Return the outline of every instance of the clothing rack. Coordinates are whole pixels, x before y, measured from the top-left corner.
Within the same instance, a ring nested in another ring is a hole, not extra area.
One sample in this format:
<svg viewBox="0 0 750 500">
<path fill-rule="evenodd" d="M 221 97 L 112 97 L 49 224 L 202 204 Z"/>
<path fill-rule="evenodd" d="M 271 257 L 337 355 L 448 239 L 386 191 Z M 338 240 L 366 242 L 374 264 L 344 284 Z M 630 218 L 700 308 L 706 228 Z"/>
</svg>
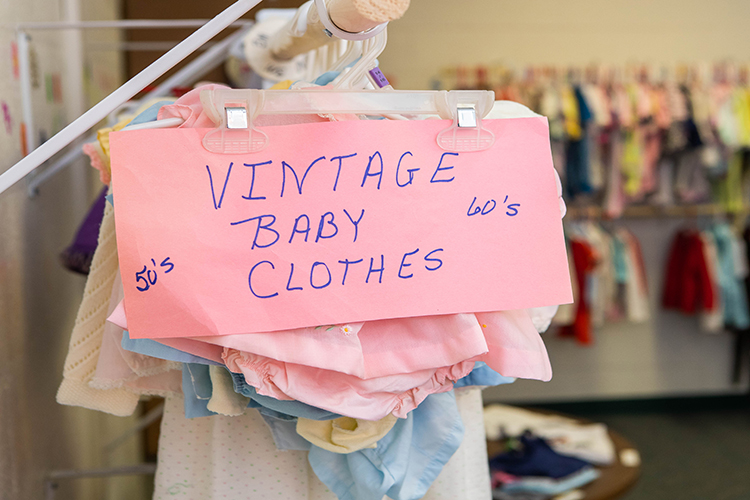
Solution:
<svg viewBox="0 0 750 500">
<path fill-rule="evenodd" d="M 45 479 L 45 500 L 55 500 L 57 489 L 61 480 L 91 478 L 102 478 L 135 475 L 153 475 L 156 471 L 156 463 L 145 463 L 139 465 L 83 470 L 61 470 L 51 471 Z"/>
<path fill-rule="evenodd" d="M 741 83 L 746 84 L 750 79 L 750 62 L 742 61 L 721 60 L 708 62 L 665 64 L 635 63 L 620 65 L 601 64 L 559 65 L 537 65 L 517 66 L 498 64 L 461 65 L 441 68 L 435 78 L 439 83 L 446 79 L 451 80 L 456 84 L 449 87 L 465 87 L 474 88 L 483 84 L 493 86 L 517 82 L 532 83 L 537 81 L 562 82 L 574 83 L 584 81 L 596 82 L 605 81 L 616 83 L 627 83 L 633 81 L 665 82 L 670 81 L 682 82 L 698 80 L 706 84 L 713 80 L 732 84 Z"/>
<path fill-rule="evenodd" d="M 32 151 L 0 176 L 0 194 L 38 167 L 106 117 L 121 105 L 132 98 L 143 89 L 261 2 L 261 0 L 238 0 L 214 18 L 207 22 L 192 34 L 59 132 L 42 145 Z M 294 44 L 299 39 L 306 40 L 314 37 L 318 47 L 331 39 L 334 32 L 355 35 L 377 34 L 373 29 L 384 22 L 400 17 L 408 7 L 409 0 L 370 2 L 365 8 L 371 7 L 373 2 L 380 8 L 371 13 L 361 12 L 352 0 L 331 0 L 327 5 L 319 1 L 316 5 L 304 4 L 306 21 L 319 22 L 324 25 L 335 26 L 333 32 L 328 26 L 326 36 L 321 38 L 319 32 L 314 29 L 298 30 L 301 19 L 293 19 L 274 40 L 274 46 L 266 48 L 274 56 L 283 46 L 286 50 L 284 57 L 293 57 L 305 49 L 309 50 L 310 44 Z M 19 52 L 28 50 L 28 36 L 20 36 Z M 320 5 L 328 9 L 324 17 L 317 12 Z M 26 60 L 27 67 L 21 67 L 22 71 L 31 71 Z M 300 52 L 293 53 L 298 45 Z"/>
<path fill-rule="evenodd" d="M 145 99 L 164 96 L 168 95 L 173 88 L 183 86 L 193 82 L 223 62 L 231 47 L 246 35 L 248 28 L 244 28 L 209 47 L 204 53 L 197 57 L 144 96 Z M 83 154 L 81 145 L 86 142 L 92 142 L 96 140 L 95 134 L 82 139 L 75 141 L 69 151 L 45 169 L 31 177 L 27 186 L 27 192 L 30 197 L 36 196 L 39 192 L 39 188 L 51 178 L 69 165 Z"/>
<path fill-rule="evenodd" d="M 31 78 L 31 40 L 30 31 L 88 30 L 93 29 L 166 29 L 200 27 L 209 21 L 204 19 L 187 19 L 185 20 L 129 20 L 107 21 L 85 21 L 39 22 L 19 23 L 13 26 L 16 32 L 20 74 L 22 115 L 25 126 L 24 146 L 27 152 L 37 148 L 36 137 L 34 130 L 33 104 Z M 228 25 L 234 27 L 245 27 L 253 23 L 245 20 L 239 20 Z"/>
<path fill-rule="evenodd" d="M 719 204 L 696 204 L 694 205 L 656 206 L 650 205 L 636 205 L 625 207 L 623 214 L 618 218 L 641 218 L 680 217 L 716 216 L 723 215 L 745 215 L 750 214 L 750 208 L 744 208 L 739 211 L 729 211 L 723 206 Z M 568 206 L 566 220 L 586 219 L 609 219 L 602 208 L 597 206 Z"/>
</svg>

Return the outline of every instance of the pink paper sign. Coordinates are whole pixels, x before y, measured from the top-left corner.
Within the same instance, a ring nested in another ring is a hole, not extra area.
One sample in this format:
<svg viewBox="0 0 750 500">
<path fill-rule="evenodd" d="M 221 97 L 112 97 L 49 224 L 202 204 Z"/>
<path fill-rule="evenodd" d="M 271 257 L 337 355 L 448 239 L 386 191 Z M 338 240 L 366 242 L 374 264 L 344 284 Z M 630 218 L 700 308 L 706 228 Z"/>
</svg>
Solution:
<svg viewBox="0 0 750 500">
<path fill-rule="evenodd" d="M 206 129 L 130 130 L 111 134 L 113 188 L 118 248 L 130 334 L 133 338 L 187 337 L 261 332 L 390 318 L 515 309 L 572 302 L 572 295 L 546 120 L 540 117 L 483 121 L 498 139 L 492 148 L 483 152 L 449 153 L 436 146 L 437 134 L 451 124 L 445 121 L 353 121 L 266 127 L 270 146 L 254 154 L 221 155 L 207 152 L 200 143 Z"/>
</svg>

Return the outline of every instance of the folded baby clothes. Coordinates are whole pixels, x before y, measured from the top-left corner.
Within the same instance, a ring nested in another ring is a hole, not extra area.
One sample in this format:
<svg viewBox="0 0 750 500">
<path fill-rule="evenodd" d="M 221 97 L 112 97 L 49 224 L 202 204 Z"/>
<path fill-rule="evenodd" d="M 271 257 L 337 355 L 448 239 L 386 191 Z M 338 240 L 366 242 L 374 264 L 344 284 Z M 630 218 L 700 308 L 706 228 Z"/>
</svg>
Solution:
<svg viewBox="0 0 750 500">
<path fill-rule="evenodd" d="M 560 455 L 553 450 L 546 441 L 527 432 L 518 438 L 518 446 L 506 452 L 490 458 L 490 469 L 497 470 L 516 476 L 527 476 L 548 477 L 554 479 L 559 479 L 573 474 L 591 465 L 589 463 L 573 457 Z"/>
<path fill-rule="evenodd" d="M 125 350 L 151 357 L 166 360 L 182 363 L 193 363 L 222 366 L 223 364 L 213 360 L 194 355 L 189 352 L 174 348 L 150 339 L 131 339 L 127 331 L 123 331 L 121 345 Z"/>
<path fill-rule="evenodd" d="M 275 359 L 280 361 L 336 371 L 366 379 L 405 373 L 451 365 L 487 352 L 484 332 L 473 314 L 450 315 L 403 318 L 330 326 L 261 333 L 254 333 L 220 336 L 192 337 L 197 340 Z"/>
<path fill-rule="evenodd" d="M 469 360 L 450 366 L 364 380 L 350 375 L 283 362 L 227 348 L 223 356 L 229 371 L 243 374 L 247 383 L 256 388 L 259 394 L 282 400 L 296 400 L 349 417 L 367 420 L 379 420 L 391 413 L 402 418 L 421 403 L 428 394 L 450 391 L 454 382 L 470 373 L 474 365 L 474 360 Z"/>
<path fill-rule="evenodd" d="M 258 360 L 267 357 L 282 361 L 286 353 L 296 353 L 288 359 L 298 359 L 306 366 L 321 364 L 313 360 L 330 359 L 329 366 L 337 366 L 342 373 L 361 372 L 355 365 L 365 358 L 364 345 L 378 362 L 372 365 L 378 367 L 368 373 L 407 373 L 413 367 L 435 365 L 440 359 L 454 359 L 476 350 L 484 353 L 478 358 L 486 363 L 491 369 L 504 376 L 548 381 L 551 377 L 551 368 L 546 349 L 527 309 L 471 314 L 425 317 L 369 322 L 364 324 L 344 325 L 333 328 L 304 329 L 292 331 L 226 336 L 187 338 L 160 338 L 155 341 L 191 354 L 216 361 L 221 360 L 219 342 L 248 347 L 250 351 L 236 350 L 255 355 L 254 340 L 260 345 L 267 341 L 269 346 L 277 346 L 267 351 L 271 356 L 259 356 Z M 432 351 L 421 351 L 413 347 L 429 343 L 429 332 L 435 333 L 441 350 L 447 343 L 460 344 L 466 336 L 456 336 L 456 331 L 464 332 L 480 330 L 481 341 L 476 347 L 457 355 L 460 350 L 442 350 L 443 354 L 453 352 L 451 356 L 436 354 L 435 360 L 428 361 L 420 360 Z M 127 329 L 127 321 L 124 304 L 120 303 L 107 320 Z M 388 336 L 393 332 L 385 328 L 389 321 L 393 321 L 394 329 L 400 335 Z M 385 333 L 383 338 L 361 334 L 368 331 Z M 467 329 L 443 329 L 445 325 L 470 327 Z M 425 324 L 440 325 L 438 329 L 421 329 Z M 307 352 L 318 353 L 307 361 L 305 356 Z M 349 355 L 348 361 L 335 361 L 340 355 L 344 360 Z M 394 345 L 388 345 L 388 338 L 394 339 Z M 417 328 L 411 328 L 407 325 L 421 325 Z M 435 368 L 447 365 L 429 366 Z"/>
<path fill-rule="evenodd" d="M 547 415 L 507 405 L 493 404 L 484 408 L 484 421 L 487 437 L 490 441 L 500 439 L 501 435 L 512 437 L 520 436 L 528 429 L 535 435 L 544 438 L 557 453 L 575 457 L 590 463 L 606 465 L 613 463 L 616 457 L 614 444 L 609 436 L 607 426 L 600 423 L 581 423 L 573 419 L 557 415 Z"/>
</svg>

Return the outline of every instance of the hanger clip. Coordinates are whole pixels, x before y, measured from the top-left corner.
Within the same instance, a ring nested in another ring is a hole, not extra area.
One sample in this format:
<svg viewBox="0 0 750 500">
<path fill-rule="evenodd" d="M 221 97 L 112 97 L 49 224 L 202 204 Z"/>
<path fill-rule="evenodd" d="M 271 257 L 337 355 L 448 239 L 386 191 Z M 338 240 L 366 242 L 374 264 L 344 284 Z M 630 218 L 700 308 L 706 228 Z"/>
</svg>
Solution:
<svg viewBox="0 0 750 500">
<path fill-rule="evenodd" d="M 205 135 L 202 142 L 206 150 L 216 153 L 225 154 L 236 154 L 257 152 L 267 147 L 269 140 L 267 134 L 253 126 L 253 120 L 259 113 L 263 105 L 263 92 L 258 90 L 247 90 L 242 93 L 242 98 L 238 98 L 222 89 L 201 92 L 201 100 L 204 108 L 219 126 Z"/>
<path fill-rule="evenodd" d="M 494 93 L 490 91 L 400 91 L 352 90 L 330 91 L 322 89 L 275 90 L 242 89 L 212 89 L 202 91 L 200 95 L 203 109 L 217 126 L 203 137 L 203 146 L 210 152 L 222 154 L 257 153 L 269 145 L 268 135 L 261 129 L 255 128 L 254 122 L 260 114 L 315 114 L 319 115 L 338 114 L 373 115 L 436 115 L 443 119 L 452 120 L 452 124 L 437 134 L 437 144 L 441 149 L 452 152 L 471 152 L 489 149 L 495 142 L 494 134 L 483 126 L 482 118 L 491 111 L 494 101 Z"/>
<path fill-rule="evenodd" d="M 474 105 L 459 104 L 457 107 L 457 126 L 460 128 L 477 128 L 477 120 L 476 109 Z"/>
<path fill-rule="evenodd" d="M 447 151 L 458 152 L 465 152 L 480 151 L 488 149 L 495 143 L 495 135 L 489 130 L 482 127 L 482 117 L 487 115 L 491 109 L 494 102 L 494 93 L 483 91 L 449 91 L 446 95 L 443 113 L 453 117 L 453 124 L 438 134 L 437 140 L 438 146 Z"/>
<path fill-rule="evenodd" d="M 228 129 L 248 129 L 248 115 L 246 107 L 229 106 L 224 108 L 225 112 L 226 125 Z"/>
</svg>

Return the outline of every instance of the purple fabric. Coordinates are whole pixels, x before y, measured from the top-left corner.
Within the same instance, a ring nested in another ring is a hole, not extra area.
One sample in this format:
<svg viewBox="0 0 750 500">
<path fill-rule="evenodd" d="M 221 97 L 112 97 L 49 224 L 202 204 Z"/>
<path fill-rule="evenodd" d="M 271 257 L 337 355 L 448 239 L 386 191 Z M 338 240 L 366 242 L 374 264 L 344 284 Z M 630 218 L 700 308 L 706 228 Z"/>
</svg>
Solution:
<svg viewBox="0 0 750 500">
<path fill-rule="evenodd" d="M 101 192 L 89 210 L 85 218 L 79 228 L 71 245 L 62 252 L 60 256 L 63 265 L 69 270 L 83 274 L 88 275 L 92 259 L 97 246 L 99 230 L 103 217 L 106 202 L 107 186 Z"/>
</svg>

